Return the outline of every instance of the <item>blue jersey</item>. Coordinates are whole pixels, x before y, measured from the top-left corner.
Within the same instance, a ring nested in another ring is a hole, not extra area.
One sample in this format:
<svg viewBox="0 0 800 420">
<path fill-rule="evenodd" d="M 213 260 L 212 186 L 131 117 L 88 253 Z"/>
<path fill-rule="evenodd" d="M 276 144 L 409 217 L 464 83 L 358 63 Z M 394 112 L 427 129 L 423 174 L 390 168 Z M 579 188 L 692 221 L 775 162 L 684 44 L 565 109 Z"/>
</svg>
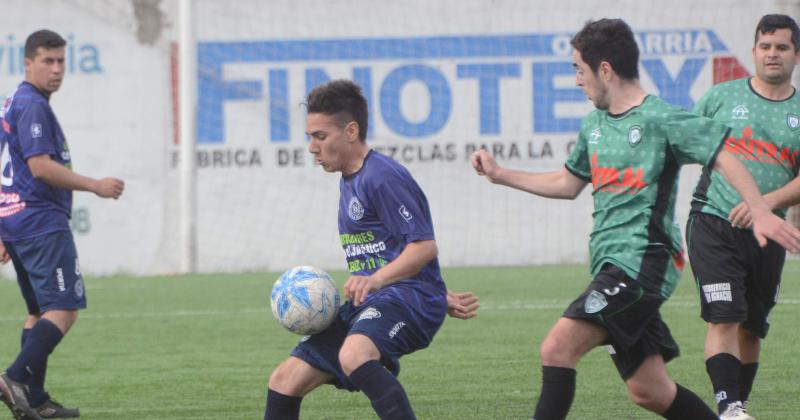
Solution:
<svg viewBox="0 0 800 420">
<path fill-rule="evenodd" d="M 27 239 L 58 231 L 69 230 L 69 221 L 72 203 L 72 191 L 52 186 L 34 178 L 27 164 L 27 158 L 39 155 L 49 155 L 52 160 L 71 169 L 69 149 L 60 126 L 49 104 L 48 97 L 28 82 L 23 82 L 5 100 L 0 112 L 2 158 L 0 162 L 2 173 L 0 195 L 0 239 L 7 241 Z"/>
<path fill-rule="evenodd" d="M 396 258 L 410 242 L 435 240 L 430 211 L 426 197 L 407 169 L 387 156 L 371 150 L 365 159 L 362 168 L 354 174 L 342 177 L 340 184 L 340 196 L 338 225 L 340 238 L 351 274 L 368 276 Z M 438 259 L 433 259 L 418 273 L 411 278 L 399 281 L 371 294 L 361 306 L 366 307 L 376 298 L 387 298 L 412 305 L 419 300 L 417 294 L 436 295 L 446 302 L 446 289 L 440 273 Z M 422 313 L 426 313 L 425 308 L 418 308 Z"/>
</svg>

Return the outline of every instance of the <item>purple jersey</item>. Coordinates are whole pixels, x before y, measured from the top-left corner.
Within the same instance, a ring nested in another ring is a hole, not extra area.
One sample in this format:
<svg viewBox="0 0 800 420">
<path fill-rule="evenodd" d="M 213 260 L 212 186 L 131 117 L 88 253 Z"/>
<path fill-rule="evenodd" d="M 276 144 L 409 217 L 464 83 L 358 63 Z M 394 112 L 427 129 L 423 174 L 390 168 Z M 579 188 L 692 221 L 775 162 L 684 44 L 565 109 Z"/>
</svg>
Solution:
<svg viewBox="0 0 800 420">
<path fill-rule="evenodd" d="M 2 170 L 2 187 L 0 194 L 0 239 L 7 241 L 27 239 L 49 233 L 70 229 L 69 224 L 72 202 L 72 194 L 70 190 L 54 187 L 34 178 L 27 164 L 27 158 L 38 155 L 49 155 L 52 160 L 71 169 L 69 149 L 60 126 L 48 102 L 48 97 L 28 82 L 22 82 L 14 92 L 6 98 L 0 111 L 2 159 L 0 163 Z"/>
<path fill-rule="evenodd" d="M 368 276 L 396 258 L 408 243 L 435 239 L 430 212 L 426 197 L 407 169 L 387 156 L 371 150 L 365 159 L 362 167 L 357 173 L 341 178 L 338 227 L 350 274 Z M 411 278 L 399 281 L 371 294 L 361 306 L 366 307 L 379 296 L 412 305 L 419 301 L 417 294 L 436 295 L 446 302 L 446 289 L 440 273 L 438 259 L 433 259 L 418 273 Z M 425 308 L 418 308 L 422 313 L 426 313 Z M 438 317 L 444 314 L 434 314 Z"/>
</svg>

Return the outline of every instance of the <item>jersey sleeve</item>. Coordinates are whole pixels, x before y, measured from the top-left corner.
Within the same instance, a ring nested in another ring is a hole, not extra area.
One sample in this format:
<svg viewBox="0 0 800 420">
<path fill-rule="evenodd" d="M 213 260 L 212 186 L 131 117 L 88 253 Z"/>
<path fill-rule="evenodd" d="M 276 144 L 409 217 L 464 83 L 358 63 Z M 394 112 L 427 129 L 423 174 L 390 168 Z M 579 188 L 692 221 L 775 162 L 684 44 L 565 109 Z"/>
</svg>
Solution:
<svg viewBox="0 0 800 420">
<path fill-rule="evenodd" d="M 587 140 L 583 129 L 580 130 L 576 142 L 569 155 L 565 164 L 566 169 L 575 176 L 587 182 L 591 182 L 591 168 L 588 155 L 588 149 Z"/>
<path fill-rule="evenodd" d="M 665 119 L 661 126 L 665 133 L 668 140 L 669 146 L 680 165 L 696 163 L 705 166 L 713 165 L 715 158 L 730 130 L 727 126 L 703 116 L 675 108 Z"/>
<path fill-rule="evenodd" d="M 17 135 L 24 159 L 38 155 L 56 155 L 56 145 L 55 134 L 53 131 L 54 124 L 46 106 L 39 102 L 33 102 L 26 106 L 22 111 L 17 122 Z"/>
<path fill-rule="evenodd" d="M 696 114 L 710 118 L 714 118 L 721 106 L 721 102 L 717 100 L 717 89 L 712 88 L 699 100 L 695 104 L 693 111 Z"/>
<path fill-rule="evenodd" d="M 430 212 L 426 198 L 418 186 L 400 179 L 394 179 L 390 178 L 379 184 L 374 190 L 375 195 L 372 199 L 380 219 L 388 231 L 397 236 L 402 237 L 405 243 L 434 239 L 434 234 Z"/>
</svg>

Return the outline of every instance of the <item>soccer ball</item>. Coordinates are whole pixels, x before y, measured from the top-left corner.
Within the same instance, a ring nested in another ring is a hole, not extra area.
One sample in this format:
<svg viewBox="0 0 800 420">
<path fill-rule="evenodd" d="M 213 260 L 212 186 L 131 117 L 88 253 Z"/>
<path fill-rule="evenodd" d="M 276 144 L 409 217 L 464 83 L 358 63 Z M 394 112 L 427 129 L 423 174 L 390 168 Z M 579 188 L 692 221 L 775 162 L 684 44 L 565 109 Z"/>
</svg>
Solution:
<svg viewBox="0 0 800 420">
<path fill-rule="evenodd" d="M 310 335 L 315 334 L 327 328 L 336 316 L 340 303 L 340 298 L 337 287 L 331 277 L 325 271 L 309 266 L 297 266 L 283 273 L 274 284 L 271 294 L 271 308 L 273 314 L 280 324 L 293 333 L 301 335 Z"/>
</svg>

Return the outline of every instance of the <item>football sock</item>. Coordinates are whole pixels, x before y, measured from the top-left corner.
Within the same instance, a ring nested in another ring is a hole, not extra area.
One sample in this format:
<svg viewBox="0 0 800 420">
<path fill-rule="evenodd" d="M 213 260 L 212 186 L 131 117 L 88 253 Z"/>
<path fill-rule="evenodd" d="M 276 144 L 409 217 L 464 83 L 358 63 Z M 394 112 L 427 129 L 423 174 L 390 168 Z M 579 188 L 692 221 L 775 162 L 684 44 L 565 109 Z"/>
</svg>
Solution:
<svg viewBox="0 0 800 420">
<path fill-rule="evenodd" d="M 364 393 L 370 400 L 371 404 L 379 418 L 383 420 L 407 420 L 416 419 L 404 389 L 397 379 L 379 362 L 374 359 L 363 364 L 352 372 L 349 377 L 350 381 Z"/>
<path fill-rule="evenodd" d="M 61 340 L 63 335 L 56 325 L 46 319 L 40 319 L 33 327 L 28 334 L 24 344 L 17 358 L 14 362 L 7 370 L 7 374 L 12 380 L 29 385 L 33 382 L 33 378 L 37 375 L 44 375 L 48 357 Z M 33 406 L 39 405 L 44 402 L 31 399 L 29 403 Z M 43 396 L 39 394 L 39 399 Z"/>
<path fill-rule="evenodd" d="M 287 396 L 271 389 L 268 389 L 264 420 L 295 420 L 299 419 L 300 406 L 302 401 L 302 397 Z"/>
<path fill-rule="evenodd" d="M 692 419 L 695 420 L 718 420 L 719 418 L 696 394 L 676 383 L 677 389 L 675 398 L 669 408 L 662 415 L 665 419 L 680 420 Z"/>
<path fill-rule="evenodd" d="M 753 363 L 741 364 L 740 379 L 740 398 L 743 403 L 747 401 L 751 392 L 758 368 L 758 362 Z"/>
<path fill-rule="evenodd" d="M 560 420 L 566 418 L 575 394 L 576 376 L 576 369 L 548 366 L 542 366 L 542 386 L 538 402 L 535 411 L 534 418 L 537 420 Z"/>
<path fill-rule="evenodd" d="M 47 367 L 47 361 L 46 359 L 40 372 L 35 372 L 29 384 L 29 401 L 33 406 L 37 406 L 49 400 L 49 396 L 44 390 L 44 385 Z M 30 328 L 23 328 L 21 336 L 21 348 L 24 347 L 31 330 Z"/>
<path fill-rule="evenodd" d="M 741 367 L 740 360 L 728 353 L 719 353 L 706 360 L 706 366 L 708 374 L 712 383 L 715 396 L 718 406 L 718 412 L 722 413 L 730 403 L 740 401 L 739 382 Z"/>
</svg>

